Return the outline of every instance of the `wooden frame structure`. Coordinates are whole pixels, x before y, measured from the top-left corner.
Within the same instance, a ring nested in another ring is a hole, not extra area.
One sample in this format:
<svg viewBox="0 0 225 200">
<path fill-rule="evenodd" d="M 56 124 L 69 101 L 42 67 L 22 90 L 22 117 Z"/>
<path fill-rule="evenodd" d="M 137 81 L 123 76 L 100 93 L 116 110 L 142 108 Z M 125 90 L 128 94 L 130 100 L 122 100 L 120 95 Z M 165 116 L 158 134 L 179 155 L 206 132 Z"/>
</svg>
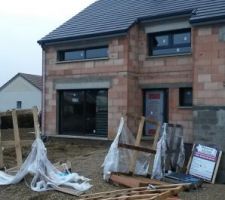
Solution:
<svg viewBox="0 0 225 200">
<path fill-rule="evenodd" d="M 33 116 L 34 123 L 35 137 L 40 137 L 40 128 L 38 120 L 38 111 L 37 107 L 33 107 L 32 109 L 20 110 L 13 109 L 13 110 L 5 112 L 1 112 L 0 115 L 0 126 L 1 124 L 1 117 L 10 116 L 12 116 L 13 128 L 14 136 L 14 140 L 4 141 L 2 141 L 1 126 L 0 129 L 0 168 L 3 168 L 4 166 L 3 148 L 9 148 L 14 146 L 16 151 L 16 154 L 17 168 L 21 166 L 23 162 L 22 159 L 22 146 L 24 146 L 31 145 L 33 142 L 33 140 L 21 140 L 20 137 L 19 131 L 18 120 L 17 116 L 19 115 L 32 114 Z"/>
<path fill-rule="evenodd" d="M 125 189 L 98 193 L 86 195 L 82 195 L 80 199 L 81 200 L 123 200 L 127 199 L 132 200 L 140 200 L 138 199 L 147 200 L 165 200 L 171 197 L 177 196 L 179 192 L 183 191 L 185 186 L 185 184 L 169 184 L 164 185 L 156 186 L 152 187 L 141 187 Z"/>
<path fill-rule="evenodd" d="M 160 123 L 157 121 L 153 119 L 147 118 L 143 116 L 139 116 L 132 114 L 125 114 L 125 116 L 130 117 L 137 119 L 140 119 L 140 121 L 137 134 L 136 137 L 135 143 L 134 145 L 122 143 L 119 142 L 118 147 L 123 148 L 124 148 L 135 151 L 133 153 L 133 158 L 131 161 L 131 163 L 129 169 L 130 173 L 133 174 L 135 170 L 136 163 L 138 151 L 143 152 L 155 154 L 156 152 L 156 147 L 160 134 Z M 148 123 L 156 125 L 156 131 L 153 143 L 152 148 L 148 148 L 140 146 L 141 140 L 143 134 L 143 130 L 145 122 L 146 123 Z"/>
</svg>

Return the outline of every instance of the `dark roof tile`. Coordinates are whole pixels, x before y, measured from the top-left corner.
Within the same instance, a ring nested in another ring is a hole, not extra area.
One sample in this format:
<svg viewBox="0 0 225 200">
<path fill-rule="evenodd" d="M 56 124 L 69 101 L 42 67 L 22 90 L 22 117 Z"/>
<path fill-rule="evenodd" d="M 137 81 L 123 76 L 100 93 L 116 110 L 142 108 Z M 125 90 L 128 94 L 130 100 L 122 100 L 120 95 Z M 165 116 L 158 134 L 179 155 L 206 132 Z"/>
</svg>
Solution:
<svg viewBox="0 0 225 200">
<path fill-rule="evenodd" d="M 212 18 L 225 18 L 225 0 L 99 0 L 94 3 L 72 18 L 44 37 L 38 41 L 40 44 L 49 42 L 66 40 L 103 34 L 107 34 L 115 32 L 125 32 L 133 23 L 139 19 L 147 16 L 152 18 L 156 16 L 162 15 L 166 13 L 176 13 L 181 12 L 187 10 L 196 10 L 196 14 L 192 15 L 190 18 L 190 23 L 196 23 L 200 21 L 206 21 Z"/>
</svg>

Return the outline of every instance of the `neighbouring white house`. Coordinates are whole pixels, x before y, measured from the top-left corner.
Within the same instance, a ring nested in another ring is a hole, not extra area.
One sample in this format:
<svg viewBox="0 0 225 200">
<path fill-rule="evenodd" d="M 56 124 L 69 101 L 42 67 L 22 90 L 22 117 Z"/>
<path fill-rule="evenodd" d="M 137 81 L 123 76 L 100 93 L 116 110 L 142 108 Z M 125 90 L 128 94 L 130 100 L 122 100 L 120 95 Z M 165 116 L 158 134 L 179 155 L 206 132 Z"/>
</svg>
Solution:
<svg viewBox="0 0 225 200">
<path fill-rule="evenodd" d="M 5 111 L 16 108 L 17 109 L 28 109 L 34 107 L 32 106 L 37 106 L 39 111 L 41 109 L 42 89 L 42 76 L 29 74 L 22 73 L 18 73 L 11 79 L 1 87 L 0 88 L 0 112 Z"/>
</svg>

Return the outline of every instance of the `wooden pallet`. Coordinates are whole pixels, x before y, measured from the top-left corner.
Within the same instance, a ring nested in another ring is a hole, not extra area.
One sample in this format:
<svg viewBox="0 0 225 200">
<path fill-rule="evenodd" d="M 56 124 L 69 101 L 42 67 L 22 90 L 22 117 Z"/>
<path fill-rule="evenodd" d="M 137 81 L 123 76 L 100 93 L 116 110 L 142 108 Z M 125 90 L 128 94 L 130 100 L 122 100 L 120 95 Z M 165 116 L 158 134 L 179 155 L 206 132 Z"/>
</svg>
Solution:
<svg viewBox="0 0 225 200">
<path fill-rule="evenodd" d="M 141 187 L 126 189 L 98 193 L 87 195 L 82 195 L 80 199 L 81 200 L 140 200 L 138 199 L 147 200 L 165 200 L 169 198 L 173 198 L 178 195 L 178 193 L 182 191 L 183 190 L 183 186 L 179 184 L 178 185 L 174 184 L 175 185 L 169 184 L 171 185 L 164 185 L 156 186 L 152 188 L 146 187 Z"/>
</svg>

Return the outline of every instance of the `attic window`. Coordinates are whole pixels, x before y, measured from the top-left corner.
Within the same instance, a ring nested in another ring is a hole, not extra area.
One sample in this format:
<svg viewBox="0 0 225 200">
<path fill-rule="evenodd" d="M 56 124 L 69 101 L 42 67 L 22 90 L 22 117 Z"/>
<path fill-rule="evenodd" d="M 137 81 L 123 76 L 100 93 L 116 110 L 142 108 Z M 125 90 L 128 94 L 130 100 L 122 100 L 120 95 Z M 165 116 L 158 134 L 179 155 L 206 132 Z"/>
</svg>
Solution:
<svg viewBox="0 0 225 200">
<path fill-rule="evenodd" d="M 81 60 L 90 59 L 107 58 L 108 56 L 108 47 L 106 46 L 102 46 L 104 47 L 95 47 L 91 48 L 79 49 L 68 50 L 58 51 L 58 53 L 57 57 L 58 61 L 66 61 Z"/>
<path fill-rule="evenodd" d="M 161 55 L 165 55 L 178 54 L 187 53 L 191 52 L 191 30 L 189 29 L 182 29 L 184 30 L 168 31 L 166 32 L 152 33 L 148 35 L 149 43 L 149 55 L 152 56 Z"/>
</svg>

